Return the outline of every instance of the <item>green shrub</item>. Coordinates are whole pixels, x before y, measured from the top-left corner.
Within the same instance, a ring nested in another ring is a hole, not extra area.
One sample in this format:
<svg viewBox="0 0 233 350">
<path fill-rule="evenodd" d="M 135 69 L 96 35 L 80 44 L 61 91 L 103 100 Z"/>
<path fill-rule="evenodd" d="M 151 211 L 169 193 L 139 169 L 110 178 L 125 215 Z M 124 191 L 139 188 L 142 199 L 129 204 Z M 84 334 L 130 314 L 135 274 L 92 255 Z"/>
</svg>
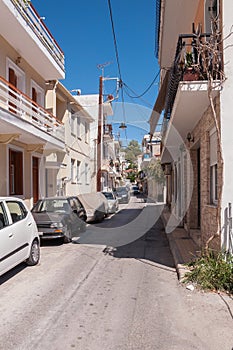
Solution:
<svg viewBox="0 0 233 350">
<path fill-rule="evenodd" d="M 186 273 L 183 282 L 191 282 L 195 283 L 203 289 L 213 290 L 220 291 L 225 291 L 233 294 L 233 256 L 228 254 L 220 253 L 216 253 L 211 251 L 203 255 L 188 265 L 190 269 L 190 271 Z"/>
</svg>

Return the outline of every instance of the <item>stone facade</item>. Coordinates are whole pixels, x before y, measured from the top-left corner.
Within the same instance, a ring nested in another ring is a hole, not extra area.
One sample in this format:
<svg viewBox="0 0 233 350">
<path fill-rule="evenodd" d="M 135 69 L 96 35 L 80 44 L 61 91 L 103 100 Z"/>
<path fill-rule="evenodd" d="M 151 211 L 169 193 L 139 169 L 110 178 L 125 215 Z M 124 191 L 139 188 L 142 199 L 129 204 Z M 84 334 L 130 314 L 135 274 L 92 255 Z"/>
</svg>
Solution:
<svg viewBox="0 0 233 350">
<path fill-rule="evenodd" d="M 191 202 L 186 216 L 187 224 L 187 228 L 191 235 L 193 234 L 193 238 L 197 241 L 195 235 L 198 234 L 198 230 L 201 235 L 200 246 L 203 249 L 210 238 L 218 232 L 218 223 L 220 218 L 220 214 L 218 208 L 219 204 L 215 205 L 210 202 L 210 151 L 209 132 L 215 125 L 214 119 L 212 113 L 211 108 L 209 107 L 198 122 L 192 133 L 194 140 L 193 144 L 189 146 L 190 148 L 190 157 L 192 162 L 194 178 L 193 190 Z M 218 195 L 218 204 L 219 202 L 220 189 L 222 186 L 222 169 L 219 162 L 219 144 L 218 147 L 218 164 L 217 173 Z M 220 249 L 221 243 L 221 238 L 219 234 L 218 236 L 211 240 L 209 247 L 217 250 Z M 218 119 L 219 119 L 219 97 L 215 101 L 215 108 Z"/>
</svg>

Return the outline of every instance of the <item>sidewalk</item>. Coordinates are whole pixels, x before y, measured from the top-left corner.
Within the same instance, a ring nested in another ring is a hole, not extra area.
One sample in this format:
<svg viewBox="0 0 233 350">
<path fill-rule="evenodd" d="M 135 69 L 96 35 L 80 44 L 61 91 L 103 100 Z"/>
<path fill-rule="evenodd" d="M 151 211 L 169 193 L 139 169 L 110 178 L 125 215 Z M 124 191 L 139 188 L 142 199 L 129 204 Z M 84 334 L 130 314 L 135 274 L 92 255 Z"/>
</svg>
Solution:
<svg viewBox="0 0 233 350">
<path fill-rule="evenodd" d="M 183 228 L 177 227 L 171 232 L 166 234 L 167 236 L 174 261 L 178 276 L 181 281 L 185 274 L 188 270 L 185 265 L 193 260 L 198 256 L 200 249 L 197 245 L 193 240 Z M 162 214 L 162 218 L 165 228 L 165 233 L 168 220 L 170 218 L 170 214 L 165 211 Z"/>
</svg>

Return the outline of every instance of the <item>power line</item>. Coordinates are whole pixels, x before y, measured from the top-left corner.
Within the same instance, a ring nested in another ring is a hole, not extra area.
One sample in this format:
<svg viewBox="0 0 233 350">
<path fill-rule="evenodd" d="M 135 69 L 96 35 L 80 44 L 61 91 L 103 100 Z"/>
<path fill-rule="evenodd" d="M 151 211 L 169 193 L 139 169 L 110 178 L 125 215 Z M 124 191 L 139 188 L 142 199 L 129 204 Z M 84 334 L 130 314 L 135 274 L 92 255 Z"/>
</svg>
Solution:
<svg viewBox="0 0 233 350">
<path fill-rule="evenodd" d="M 142 94 L 134 96 L 132 96 L 128 94 L 128 96 L 134 99 L 135 98 L 140 98 L 146 94 L 151 88 L 155 82 L 158 77 L 160 73 L 160 69 L 158 72 L 151 83 L 148 87 Z M 130 89 L 127 85 L 126 83 L 122 83 L 129 89 Z M 134 91 L 132 90 L 131 90 L 132 92 Z"/>
<path fill-rule="evenodd" d="M 111 2 L 112 1 L 108 0 L 108 5 L 110 14 L 110 18 L 111 22 L 112 30 L 114 41 L 115 52 L 117 63 L 119 76 L 121 81 L 122 81 L 121 71 L 120 66 L 118 50 L 117 46 L 117 42 L 115 33 L 113 17 L 112 12 Z"/>
<path fill-rule="evenodd" d="M 132 97 L 127 90 L 127 89 L 133 93 L 134 95 L 138 94 L 128 86 L 124 85 L 124 88 L 125 92 L 129 98 L 130 97 L 132 99 L 133 99 Z M 140 98 L 141 101 L 146 105 L 148 105 L 146 106 L 150 108 L 152 107 L 151 103 L 150 103 L 144 99 L 142 98 Z"/>
</svg>

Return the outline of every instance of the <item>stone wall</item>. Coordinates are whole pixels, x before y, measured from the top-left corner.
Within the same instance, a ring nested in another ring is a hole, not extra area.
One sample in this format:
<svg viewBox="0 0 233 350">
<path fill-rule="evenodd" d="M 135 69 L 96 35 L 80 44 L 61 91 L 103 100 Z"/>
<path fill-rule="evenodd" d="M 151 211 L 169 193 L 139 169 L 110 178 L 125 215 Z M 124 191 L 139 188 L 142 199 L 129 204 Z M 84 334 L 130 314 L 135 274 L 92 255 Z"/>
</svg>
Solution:
<svg viewBox="0 0 233 350">
<path fill-rule="evenodd" d="M 186 217 L 187 219 L 187 226 L 188 230 L 193 229 L 198 229 L 198 167 L 197 156 L 198 148 L 200 148 L 200 220 L 201 242 L 202 249 L 211 236 L 217 233 L 218 227 L 218 220 L 219 212 L 216 206 L 210 203 L 210 158 L 209 154 L 210 149 L 209 142 L 209 132 L 215 125 L 210 106 L 203 115 L 198 123 L 192 132 L 194 139 L 194 143 L 190 147 L 190 156 L 192 161 L 194 178 L 194 184 L 192 198 Z M 214 249 L 220 249 L 221 243 L 220 235 L 211 241 L 210 247 Z M 218 163 L 218 194 L 222 184 L 222 170 Z M 219 98 L 215 100 L 215 108 L 219 120 Z M 218 159 L 219 157 L 219 146 L 218 148 Z"/>
</svg>

